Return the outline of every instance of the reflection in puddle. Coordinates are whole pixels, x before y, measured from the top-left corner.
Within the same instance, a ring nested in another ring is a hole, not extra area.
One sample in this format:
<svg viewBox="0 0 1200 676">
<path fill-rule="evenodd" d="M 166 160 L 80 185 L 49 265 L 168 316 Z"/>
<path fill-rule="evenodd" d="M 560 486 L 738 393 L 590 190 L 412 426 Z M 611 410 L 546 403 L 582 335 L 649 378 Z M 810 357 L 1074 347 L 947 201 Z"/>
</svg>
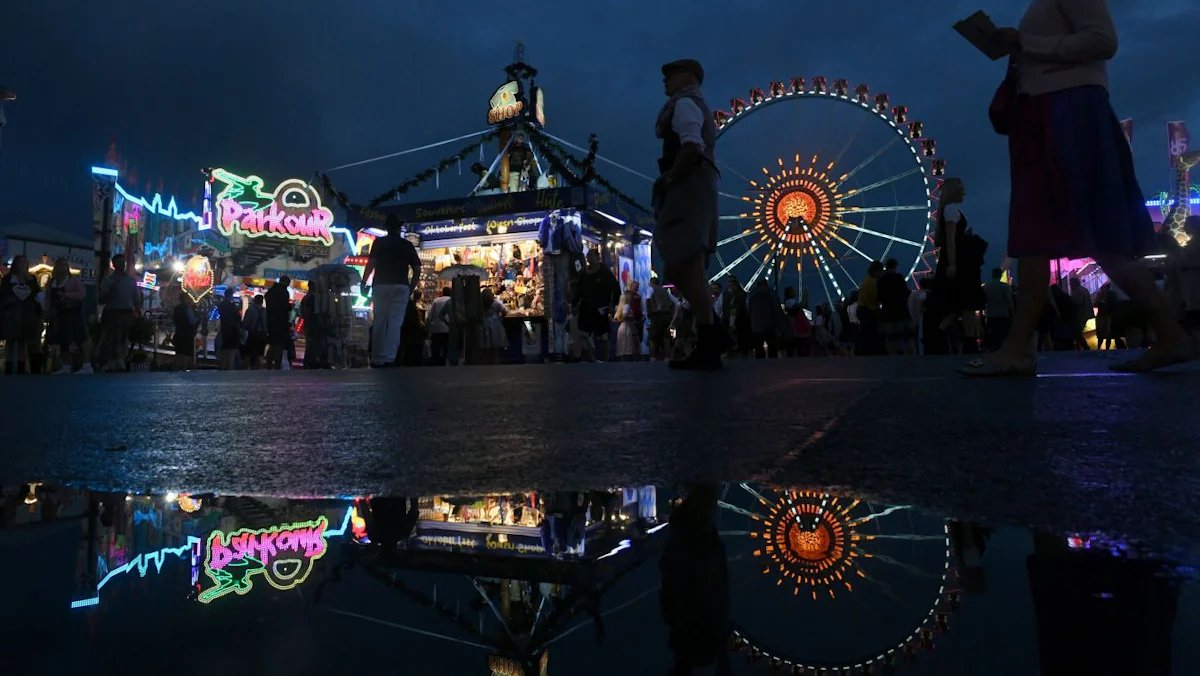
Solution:
<svg viewBox="0 0 1200 676">
<path fill-rule="evenodd" d="M 344 653 L 330 646 L 353 646 L 356 663 L 386 667 L 403 654 L 404 673 L 609 674 L 616 668 L 633 673 L 940 674 L 1189 673 L 1200 652 L 1192 640 L 1200 611 L 1186 584 L 1193 572 L 1104 532 L 1062 534 L 968 523 L 930 514 L 909 505 L 882 505 L 848 493 L 738 483 L 674 489 L 646 486 L 586 492 L 522 492 L 469 496 L 378 496 L 324 500 L 175 493 L 141 495 L 28 484 L 3 488 L 0 530 L 1 607 L 24 609 L 5 639 L 31 641 L 48 632 L 66 639 L 53 654 L 27 656 L 46 673 L 121 672 L 152 667 L 186 649 L 228 673 L 260 673 L 271 668 L 280 641 L 292 646 L 303 674 L 345 670 Z M 237 650 L 215 638 L 223 627 L 237 628 Z M 136 650 L 121 649 L 132 626 L 143 639 Z"/>
</svg>

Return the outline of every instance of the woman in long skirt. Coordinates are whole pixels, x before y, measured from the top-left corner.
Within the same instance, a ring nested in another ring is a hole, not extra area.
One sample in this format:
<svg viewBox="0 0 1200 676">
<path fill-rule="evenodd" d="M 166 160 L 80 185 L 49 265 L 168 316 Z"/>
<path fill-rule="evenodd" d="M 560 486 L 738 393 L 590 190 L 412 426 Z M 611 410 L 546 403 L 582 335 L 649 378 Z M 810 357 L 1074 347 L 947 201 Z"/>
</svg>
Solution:
<svg viewBox="0 0 1200 676">
<path fill-rule="evenodd" d="M 1136 359 L 1112 367 L 1123 372 L 1145 372 L 1200 359 L 1200 348 L 1181 327 L 1149 271 L 1137 259 L 1153 251 L 1155 232 L 1134 172 L 1131 151 L 1109 101 L 1107 63 L 1117 52 L 1117 35 L 1105 0 L 1032 0 L 1017 28 L 1002 28 L 998 37 L 1010 54 L 1018 85 L 1008 101 L 1006 119 L 1011 169 L 1008 255 L 1018 259 L 1018 284 L 1033 293 L 1021 293 L 1010 333 L 998 351 L 961 369 L 968 376 L 1031 376 L 1037 372 L 1030 346 L 1047 294 L 1035 292 L 1050 284 L 1049 259 L 1091 257 L 1100 264 L 1113 282 L 1149 315 L 1158 340 L 1152 349 Z"/>
</svg>

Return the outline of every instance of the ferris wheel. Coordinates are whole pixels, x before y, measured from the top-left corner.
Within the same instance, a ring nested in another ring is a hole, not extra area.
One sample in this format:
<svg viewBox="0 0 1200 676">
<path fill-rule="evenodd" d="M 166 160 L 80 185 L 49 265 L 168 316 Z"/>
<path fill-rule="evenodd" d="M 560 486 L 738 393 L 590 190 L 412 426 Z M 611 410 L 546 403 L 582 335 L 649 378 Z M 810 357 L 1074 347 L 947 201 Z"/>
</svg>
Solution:
<svg viewBox="0 0 1200 676">
<path fill-rule="evenodd" d="M 746 653 L 751 662 L 764 662 L 775 670 L 795 674 L 892 673 L 893 668 L 915 660 L 919 651 L 934 649 L 936 637 L 949 629 L 949 615 L 959 607 L 960 595 L 948 522 L 903 505 L 880 505 L 848 496 L 823 492 L 740 483 L 726 485 L 718 502 L 718 529 L 727 549 L 734 628 L 733 648 Z"/>
<path fill-rule="evenodd" d="M 925 135 L 923 122 L 911 120 L 907 106 L 891 104 L 888 93 L 871 94 L 866 83 L 851 88 L 848 80 L 813 77 L 811 84 L 796 76 L 788 85 L 774 80 L 766 89 L 752 88 L 747 99 L 733 98 L 729 111 L 714 111 L 723 177 L 721 223 L 710 282 L 732 275 L 749 288 L 764 276 L 777 285 L 794 284 L 813 291 L 821 287 L 829 300 L 842 299 L 861 282 L 871 261 L 897 260 L 899 272 L 917 280 L 930 272 L 933 249 L 932 227 L 945 161 L 935 157 L 937 141 Z"/>
</svg>

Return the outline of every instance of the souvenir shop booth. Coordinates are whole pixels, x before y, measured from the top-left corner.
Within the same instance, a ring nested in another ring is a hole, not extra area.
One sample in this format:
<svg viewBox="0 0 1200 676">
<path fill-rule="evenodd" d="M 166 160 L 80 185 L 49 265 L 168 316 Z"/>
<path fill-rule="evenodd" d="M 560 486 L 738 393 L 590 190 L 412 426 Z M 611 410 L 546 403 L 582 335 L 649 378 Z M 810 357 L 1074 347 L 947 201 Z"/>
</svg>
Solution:
<svg viewBox="0 0 1200 676">
<path fill-rule="evenodd" d="M 478 275 L 481 289 L 490 288 L 507 309 L 505 324 L 507 344 L 499 360 L 509 363 L 555 359 L 566 354 L 569 281 L 581 268 L 585 252 L 596 248 L 624 286 L 638 279 L 645 294 L 651 274 L 650 246 L 653 224 L 650 212 L 595 172 L 597 141 L 593 135 L 586 150 L 546 133 L 545 91 L 533 81 L 538 71 L 524 62 L 520 44 L 513 63 L 503 69 L 508 77 L 491 95 L 486 108 L 487 131 L 460 138 L 474 138 L 465 148 L 370 200 L 365 206 L 351 203 L 346 194 L 337 190 L 327 173 L 320 175 L 327 199 L 341 206 L 356 229 L 381 228 L 388 215 L 398 217 L 418 248 L 424 265 L 421 283 L 423 302 L 432 302 L 457 275 Z M 480 160 L 470 169 L 475 185 L 465 198 L 403 203 L 404 194 L 429 181 L 437 184 L 471 161 L 478 150 Z M 485 167 L 486 148 L 494 143 L 498 151 Z M 572 155 L 567 146 L 587 153 L 582 157 Z M 346 167 L 377 161 L 367 160 Z"/>
<path fill-rule="evenodd" d="M 479 276 L 481 289 L 488 288 L 507 307 L 505 322 L 508 344 L 500 359 L 506 363 L 539 362 L 559 357 L 566 352 L 565 328 L 570 277 L 581 268 L 586 252 L 597 249 L 624 285 L 642 276 L 649 280 L 649 230 L 637 226 L 633 208 L 619 205 L 611 195 L 582 186 L 533 190 L 460 199 L 382 207 L 381 212 L 401 218 L 411 236 L 415 236 L 423 267 L 420 289 L 427 304 L 451 285 L 453 277 L 462 274 Z M 634 253 L 639 250 L 643 253 L 639 262 Z"/>
</svg>

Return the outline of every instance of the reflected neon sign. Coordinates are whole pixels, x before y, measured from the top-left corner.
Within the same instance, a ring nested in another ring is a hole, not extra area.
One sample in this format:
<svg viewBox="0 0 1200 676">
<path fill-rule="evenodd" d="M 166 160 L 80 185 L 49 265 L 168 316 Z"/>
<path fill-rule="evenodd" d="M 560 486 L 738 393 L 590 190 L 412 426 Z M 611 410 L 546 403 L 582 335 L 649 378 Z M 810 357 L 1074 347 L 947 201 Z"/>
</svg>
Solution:
<svg viewBox="0 0 1200 676">
<path fill-rule="evenodd" d="M 334 218 L 333 212 L 324 206 L 316 189 L 303 180 L 291 179 L 283 181 L 271 192 L 264 192 L 264 180 L 257 176 L 242 177 L 222 169 L 214 169 L 212 175 L 214 180 L 224 183 L 225 187 L 216 198 L 217 229 L 223 235 L 230 236 L 237 231 L 251 238 L 272 238 L 333 246 L 332 228 Z"/>
<path fill-rule="evenodd" d="M 263 579 L 274 588 L 283 591 L 289 590 L 305 582 L 313 568 L 314 562 L 326 554 L 329 521 L 324 515 L 315 520 L 257 529 L 241 529 L 228 533 L 217 531 L 210 533 L 203 570 L 215 585 L 199 594 L 198 601 L 208 603 L 232 593 L 243 595 L 250 592 L 257 577 Z"/>
</svg>

